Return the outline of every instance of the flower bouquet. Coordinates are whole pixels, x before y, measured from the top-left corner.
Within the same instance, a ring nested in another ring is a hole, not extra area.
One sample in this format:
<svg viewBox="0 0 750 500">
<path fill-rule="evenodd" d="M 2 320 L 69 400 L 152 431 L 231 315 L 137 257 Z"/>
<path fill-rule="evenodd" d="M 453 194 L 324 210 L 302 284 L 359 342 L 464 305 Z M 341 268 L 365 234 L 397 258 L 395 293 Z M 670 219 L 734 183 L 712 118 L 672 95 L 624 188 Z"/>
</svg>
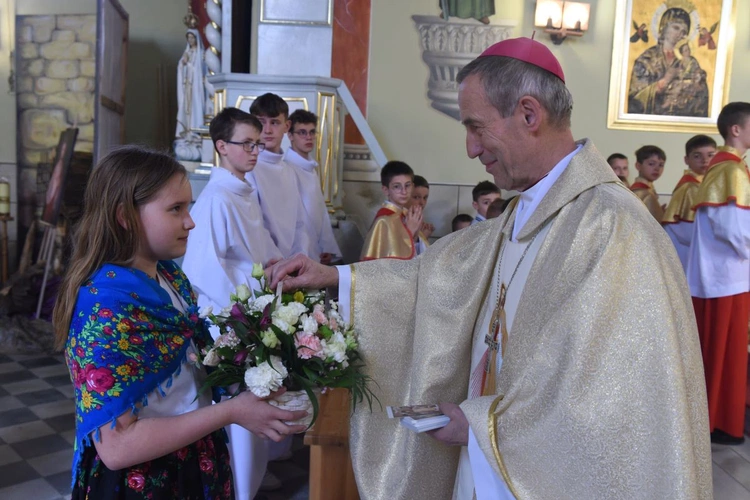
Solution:
<svg viewBox="0 0 750 500">
<path fill-rule="evenodd" d="M 297 291 L 293 293 L 282 293 L 280 286 L 275 294 L 267 287 L 262 267 L 256 264 L 253 268 L 253 277 L 259 281 L 261 289 L 252 291 L 245 285 L 240 285 L 230 297 L 231 304 L 216 314 L 209 308 L 201 313 L 220 329 L 220 335 L 198 355 L 198 361 L 208 368 L 208 375 L 204 388 L 219 387 L 233 395 L 242 390 L 249 390 L 259 397 L 265 397 L 284 386 L 288 391 L 269 403 L 289 410 L 308 409 L 308 418 L 293 423 L 311 426 L 318 414 L 318 394 L 328 388 L 347 388 L 352 394 L 352 407 L 366 399 L 370 407 L 376 397 L 367 385 L 372 380 L 361 372 L 362 364 L 354 329 L 343 321 L 335 301 L 327 301 L 323 291 Z"/>
</svg>

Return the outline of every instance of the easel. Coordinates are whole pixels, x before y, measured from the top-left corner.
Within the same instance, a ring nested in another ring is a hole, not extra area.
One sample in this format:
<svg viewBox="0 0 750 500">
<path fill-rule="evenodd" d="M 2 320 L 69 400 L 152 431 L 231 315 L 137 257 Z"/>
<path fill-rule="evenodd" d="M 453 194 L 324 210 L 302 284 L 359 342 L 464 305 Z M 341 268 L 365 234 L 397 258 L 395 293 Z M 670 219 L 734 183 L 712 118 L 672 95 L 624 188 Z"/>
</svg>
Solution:
<svg viewBox="0 0 750 500">
<path fill-rule="evenodd" d="M 45 265 L 42 283 L 40 289 L 38 302 L 35 317 L 39 320 L 44 299 L 45 290 L 50 268 L 54 255 L 57 231 L 57 228 L 45 222 L 40 221 L 44 228 L 44 233 L 38 257 L 36 262 L 44 261 Z"/>
<path fill-rule="evenodd" d="M 8 279 L 9 256 L 8 245 L 8 236 L 7 223 L 15 219 L 10 215 L 6 215 L 0 215 L 0 221 L 2 224 L 2 233 L 0 236 L 0 258 L 2 261 L 2 272 L 1 276 L 3 285 Z"/>
</svg>

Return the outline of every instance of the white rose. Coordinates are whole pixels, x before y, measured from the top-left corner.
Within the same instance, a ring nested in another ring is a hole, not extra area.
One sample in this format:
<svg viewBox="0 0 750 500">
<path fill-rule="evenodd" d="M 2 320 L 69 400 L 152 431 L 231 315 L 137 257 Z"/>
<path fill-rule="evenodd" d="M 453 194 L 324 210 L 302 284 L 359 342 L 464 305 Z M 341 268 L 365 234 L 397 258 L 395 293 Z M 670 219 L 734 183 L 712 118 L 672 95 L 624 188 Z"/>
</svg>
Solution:
<svg viewBox="0 0 750 500">
<path fill-rule="evenodd" d="M 235 295 L 238 297 L 239 302 L 246 303 L 251 296 L 251 292 L 249 288 L 246 284 L 240 284 L 236 289 Z"/>
<path fill-rule="evenodd" d="M 264 277 L 265 277 L 263 266 L 262 264 L 258 263 L 253 263 L 251 275 L 254 278 L 258 280 Z"/>
<path fill-rule="evenodd" d="M 348 359 L 346 352 L 347 347 L 345 338 L 340 332 L 336 332 L 327 340 L 321 341 L 323 353 L 326 359 L 331 358 L 338 363 L 346 363 Z"/>
<path fill-rule="evenodd" d="M 213 314 L 213 307 L 211 306 L 206 306 L 200 310 L 199 315 L 202 318 L 206 318 Z"/>
<path fill-rule="evenodd" d="M 205 356 L 202 363 L 205 366 L 211 366 L 213 367 L 218 365 L 221 360 L 219 356 L 214 349 L 211 349 Z"/>
<path fill-rule="evenodd" d="M 275 356 L 271 356 L 269 360 L 258 366 L 249 368 L 245 372 L 244 380 L 249 390 L 259 397 L 266 397 L 272 392 L 281 388 L 284 380 L 288 374 L 279 357 Z"/>
<path fill-rule="evenodd" d="M 311 334 L 315 334 L 318 329 L 318 323 L 314 317 L 304 314 L 301 318 L 301 322 L 302 330 L 306 333 Z"/>
</svg>

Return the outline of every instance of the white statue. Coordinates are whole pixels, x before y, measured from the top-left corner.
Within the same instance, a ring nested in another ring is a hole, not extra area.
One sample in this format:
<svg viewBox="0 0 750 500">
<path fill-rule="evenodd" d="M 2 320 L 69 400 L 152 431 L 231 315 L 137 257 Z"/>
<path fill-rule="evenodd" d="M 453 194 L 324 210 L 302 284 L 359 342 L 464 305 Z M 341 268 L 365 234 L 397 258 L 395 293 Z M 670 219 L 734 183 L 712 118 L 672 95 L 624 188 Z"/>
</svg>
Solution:
<svg viewBox="0 0 750 500">
<path fill-rule="evenodd" d="M 186 160 L 200 160 L 200 150 L 201 138 L 191 130 L 204 127 L 205 104 L 207 97 L 204 81 L 206 71 L 203 59 L 204 50 L 198 29 L 187 29 L 186 36 L 187 42 L 185 50 L 178 64 L 177 79 L 177 88 L 178 106 L 175 149 L 178 158 Z"/>
</svg>

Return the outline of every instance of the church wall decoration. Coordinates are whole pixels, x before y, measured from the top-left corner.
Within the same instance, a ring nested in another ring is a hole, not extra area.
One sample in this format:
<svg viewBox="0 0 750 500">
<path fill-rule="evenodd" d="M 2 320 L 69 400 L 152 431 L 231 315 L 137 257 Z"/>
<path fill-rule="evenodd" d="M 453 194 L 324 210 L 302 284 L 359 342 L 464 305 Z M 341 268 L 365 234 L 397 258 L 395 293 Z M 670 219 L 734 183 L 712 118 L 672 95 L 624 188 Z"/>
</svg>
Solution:
<svg viewBox="0 0 750 500">
<path fill-rule="evenodd" d="M 699 133 L 716 133 L 716 122 L 719 112 L 728 99 L 737 0 L 617 0 L 608 113 L 608 127 L 614 129 Z"/>
<path fill-rule="evenodd" d="M 456 17 L 447 8 L 454 4 L 465 5 L 465 1 L 452 0 L 440 3 L 444 8 L 440 17 L 432 15 L 415 15 L 411 17 L 419 34 L 423 62 L 429 67 L 429 77 L 427 81 L 427 96 L 433 108 L 459 121 L 458 92 L 457 75 L 461 68 L 481 54 L 484 50 L 495 43 L 510 38 L 512 30 L 518 22 L 510 20 L 491 21 L 484 9 L 473 12 L 468 9 L 464 15 L 478 17 L 465 19 Z"/>
</svg>

